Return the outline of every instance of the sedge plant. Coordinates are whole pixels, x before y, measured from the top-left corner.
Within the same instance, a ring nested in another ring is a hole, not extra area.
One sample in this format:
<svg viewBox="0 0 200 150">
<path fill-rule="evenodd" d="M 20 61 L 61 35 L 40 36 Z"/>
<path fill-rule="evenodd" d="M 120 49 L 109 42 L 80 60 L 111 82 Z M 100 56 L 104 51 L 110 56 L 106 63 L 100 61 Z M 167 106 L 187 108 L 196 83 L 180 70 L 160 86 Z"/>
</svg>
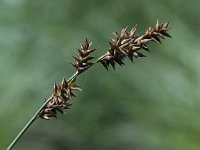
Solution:
<svg viewBox="0 0 200 150">
<path fill-rule="evenodd" d="M 8 147 L 7 150 L 11 150 L 17 142 L 26 131 L 32 124 L 34 122 L 39 118 L 46 120 L 51 120 L 52 118 L 56 118 L 58 113 L 63 114 L 65 109 L 69 109 L 71 106 L 70 100 L 75 96 L 74 91 L 81 91 L 81 87 L 76 84 L 78 76 L 96 64 L 102 64 L 104 68 L 108 71 L 110 67 L 115 68 L 117 64 L 121 66 L 125 65 L 124 60 L 128 58 L 132 63 L 134 58 L 138 58 L 145 57 L 142 50 L 150 52 L 148 46 L 149 42 L 154 42 L 161 43 L 161 39 L 165 39 L 165 37 L 171 37 L 168 32 L 169 28 L 168 23 L 160 23 L 157 19 L 157 22 L 154 28 L 150 26 L 143 35 L 136 35 L 136 25 L 129 31 L 127 27 L 123 28 L 120 32 L 114 32 L 114 36 L 109 43 L 109 47 L 107 51 L 100 57 L 95 59 L 92 55 L 96 49 L 92 47 L 92 42 L 90 42 L 86 39 L 85 41 L 76 52 L 77 56 L 72 58 L 75 60 L 71 64 L 75 67 L 76 71 L 67 81 L 64 77 L 60 84 L 54 84 L 53 88 L 53 92 L 51 96 L 46 100 L 15 138 Z"/>
</svg>

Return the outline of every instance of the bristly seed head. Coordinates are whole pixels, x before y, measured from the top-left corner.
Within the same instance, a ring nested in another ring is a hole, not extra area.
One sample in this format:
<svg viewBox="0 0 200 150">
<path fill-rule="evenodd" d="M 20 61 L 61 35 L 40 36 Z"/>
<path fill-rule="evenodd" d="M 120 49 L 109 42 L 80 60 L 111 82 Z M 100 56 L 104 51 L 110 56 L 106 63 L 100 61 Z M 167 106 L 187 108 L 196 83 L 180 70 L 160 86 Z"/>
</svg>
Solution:
<svg viewBox="0 0 200 150">
<path fill-rule="evenodd" d="M 77 57 L 73 57 L 75 61 L 75 62 L 71 64 L 76 68 L 76 70 L 78 71 L 78 75 L 79 74 L 88 69 L 88 68 L 93 64 L 89 61 L 95 58 L 94 57 L 90 57 L 90 54 L 96 50 L 97 49 L 92 49 L 91 46 L 92 46 L 92 42 L 89 43 L 87 39 L 86 39 L 84 44 L 79 44 L 81 45 L 81 49 L 80 50 L 79 48 L 77 53 L 76 51 Z"/>
<path fill-rule="evenodd" d="M 75 97 L 74 91 L 81 91 L 81 87 L 76 85 L 76 77 L 81 73 L 85 71 L 89 68 L 94 64 L 100 61 L 104 67 L 108 70 L 110 64 L 114 70 L 116 66 L 116 63 L 121 66 L 124 65 L 124 59 L 129 58 L 133 63 L 133 58 L 146 57 L 140 50 L 142 49 L 149 52 L 148 43 L 151 41 L 155 41 L 161 44 L 161 39 L 164 39 L 166 37 L 172 37 L 166 32 L 169 30 L 168 23 L 164 23 L 160 24 L 157 19 L 157 22 L 155 28 L 149 27 L 144 35 L 138 36 L 136 34 L 136 26 L 131 29 L 129 33 L 128 27 L 123 28 L 120 32 L 114 32 L 114 38 L 109 42 L 110 46 L 105 55 L 101 56 L 95 62 L 90 62 L 95 58 L 89 55 L 97 49 L 91 48 L 93 42 L 89 42 L 86 38 L 85 43 L 81 44 L 80 49 L 74 52 L 78 55 L 74 57 L 74 63 L 71 64 L 76 68 L 77 71 L 74 76 L 72 76 L 70 80 L 66 81 L 64 77 L 62 81 L 58 86 L 54 82 L 53 93 L 47 103 L 43 108 L 38 115 L 38 117 L 48 120 L 52 119 L 57 117 L 57 112 L 64 113 L 64 109 L 69 109 L 72 104 L 68 102 L 73 97 Z"/>
<path fill-rule="evenodd" d="M 151 27 L 149 27 L 145 34 L 140 36 L 139 37 L 135 35 L 136 31 L 136 26 L 132 28 L 130 32 L 128 31 L 127 27 L 123 28 L 120 33 L 116 32 L 114 34 L 115 37 L 109 42 L 110 46 L 110 47 L 106 56 L 101 59 L 100 61 L 107 70 L 108 70 L 110 63 L 114 70 L 115 68 L 115 63 L 120 64 L 118 65 L 123 65 L 124 63 L 123 61 L 128 57 L 133 63 L 133 61 L 134 56 L 136 58 L 145 57 L 144 53 L 138 52 L 141 49 L 148 51 L 149 51 L 149 49 L 147 45 L 149 42 L 150 41 L 156 41 L 160 43 L 161 43 L 161 40 L 159 39 L 164 39 L 165 35 L 167 37 L 172 37 L 167 33 L 168 29 L 169 31 L 168 24 L 169 23 L 159 24 L 158 19 L 156 25 L 155 29 L 154 29 Z"/>
<path fill-rule="evenodd" d="M 55 119 L 57 115 L 57 112 L 60 112 L 62 114 L 64 113 L 63 109 L 69 109 L 71 105 L 71 103 L 69 103 L 69 100 L 73 97 L 75 97 L 75 94 L 72 92 L 77 90 L 80 91 L 81 91 L 81 88 L 75 84 L 76 80 L 76 78 L 74 78 L 68 82 L 67 82 L 64 77 L 60 85 L 58 87 L 55 82 L 55 85 L 54 83 L 53 94 L 50 99 L 51 99 L 46 105 L 43 109 L 39 114 L 38 117 L 42 118 L 43 119 L 50 120 L 54 117 Z"/>
</svg>

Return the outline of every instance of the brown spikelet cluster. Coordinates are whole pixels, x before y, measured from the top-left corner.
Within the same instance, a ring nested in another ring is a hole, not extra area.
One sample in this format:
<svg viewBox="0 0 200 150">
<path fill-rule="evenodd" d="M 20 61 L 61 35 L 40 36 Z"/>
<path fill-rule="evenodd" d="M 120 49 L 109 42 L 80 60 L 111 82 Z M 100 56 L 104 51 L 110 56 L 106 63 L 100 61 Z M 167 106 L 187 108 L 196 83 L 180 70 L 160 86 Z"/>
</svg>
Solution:
<svg viewBox="0 0 200 150">
<path fill-rule="evenodd" d="M 148 51 L 149 51 L 148 44 L 151 40 L 160 43 L 162 38 L 163 39 L 166 37 L 172 37 L 167 33 L 169 29 L 168 23 L 163 23 L 161 24 L 157 21 L 155 28 L 149 27 L 145 33 L 140 36 L 136 35 L 136 26 L 129 31 L 128 31 L 127 27 L 122 29 L 121 32 L 115 32 L 114 35 L 115 37 L 109 42 L 110 46 L 106 53 L 94 60 L 94 58 L 89 55 L 96 50 L 91 48 L 92 43 L 86 39 L 85 43 L 80 45 L 82 46 L 76 51 L 75 51 L 77 55 L 74 59 L 74 63 L 70 63 L 75 67 L 76 71 L 67 81 L 64 77 L 62 81 L 58 86 L 55 82 L 53 89 L 53 93 L 42 105 L 35 114 L 25 126 L 19 133 L 6 150 L 11 150 L 12 148 L 33 122 L 39 117 L 46 120 L 50 120 L 53 118 L 57 118 L 57 114 L 59 113 L 63 114 L 65 109 L 69 109 L 71 105 L 70 100 L 75 96 L 74 91 L 81 91 L 81 87 L 76 85 L 76 80 L 79 75 L 91 67 L 95 64 L 100 63 L 108 70 L 110 65 L 115 69 L 116 63 L 120 65 L 124 65 L 124 59 L 129 58 L 133 63 L 133 58 L 146 57 L 140 50 L 142 49 Z"/>
<path fill-rule="evenodd" d="M 77 50 L 79 51 L 78 52 L 76 51 L 75 51 L 77 55 L 77 57 L 73 57 L 75 61 L 75 62 L 71 64 L 76 68 L 76 70 L 78 71 L 78 75 L 79 74 L 88 69 L 88 68 L 93 64 L 89 61 L 95 58 L 93 57 L 92 57 L 89 55 L 97 49 L 93 49 L 91 48 L 92 42 L 89 43 L 87 39 L 86 40 L 84 44 L 81 44 L 81 48 Z"/>
<path fill-rule="evenodd" d="M 161 24 L 157 21 L 155 28 L 149 27 L 147 31 L 143 35 L 139 36 L 136 35 L 136 26 L 129 31 L 128 31 L 127 27 L 121 30 L 121 32 L 115 32 L 114 35 L 115 36 L 110 42 L 110 47 L 106 53 L 94 61 L 94 58 L 89 55 L 97 49 L 91 48 L 93 42 L 90 42 L 86 39 L 84 44 L 81 44 L 81 48 L 76 51 L 77 56 L 73 57 L 75 61 L 71 64 L 76 68 L 76 73 L 66 82 L 65 77 L 58 87 L 55 83 L 54 85 L 53 94 L 46 102 L 46 104 L 37 116 L 44 119 L 49 120 L 53 117 L 57 117 L 57 112 L 59 112 L 63 115 L 64 109 L 69 109 L 71 104 L 69 102 L 70 98 L 75 97 L 74 91 L 81 91 L 80 87 L 76 85 L 76 80 L 77 76 L 95 64 L 100 62 L 108 70 L 110 64 L 115 70 L 116 63 L 120 65 L 124 65 L 124 59 L 129 58 L 133 63 L 133 58 L 146 57 L 140 50 L 142 49 L 148 51 L 150 50 L 147 45 L 149 41 L 155 41 L 161 43 L 161 39 L 163 39 L 166 37 L 172 37 L 166 32 L 169 30 L 168 23 L 163 23 Z"/>
<path fill-rule="evenodd" d="M 149 41 L 156 41 L 160 43 L 161 43 L 161 40 L 159 39 L 164 39 L 165 36 L 170 37 L 171 37 L 167 32 L 169 28 L 168 25 L 168 23 L 161 24 L 157 21 L 155 29 L 154 29 L 151 27 L 149 27 L 145 34 L 141 36 L 137 36 L 136 33 L 136 26 L 132 28 L 130 32 L 128 31 L 127 27 L 122 29 L 120 33 L 119 32 L 115 32 L 114 35 L 115 37 L 108 43 L 110 43 L 110 47 L 108 51 L 106 56 L 102 59 L 100 61 L 107 70 L 108 70 L 110 63 L 114 70 L 115 68 L 115 64 L 124 65 L 124 61 L 127 56 L 133 63 L 133 58 L 145 57 L 145 55 L 139 51 L 142 49 L 148 51 L 149 51 L 149 49 L 147 45 Z"/>
<path fill-rule="evenodd" d="M 53 94 L 50 99 L 50 100 L 45 106 L 41 112 L 39 113 L 38 117 L 40 117 L 44 119 L 49 120 L 53 117 L 55 117 L 56 119 L 57 113 L 58 112 L 62 113 L 61 114 L 65 113 L 62 111 L 65 109 L 69 109 L 71 105 L 71 103 L 69 103 L 69 100 L 73 97 L 75 97 L 75 94 L 72 92 L 76 90 L 81 91 L 81 88 L 75 84 L 76 78 L 74 78 L 68 82 L 64 78 L 60 85 L 58 87 L 55 82 L 53 90 Z"/>
</svg>

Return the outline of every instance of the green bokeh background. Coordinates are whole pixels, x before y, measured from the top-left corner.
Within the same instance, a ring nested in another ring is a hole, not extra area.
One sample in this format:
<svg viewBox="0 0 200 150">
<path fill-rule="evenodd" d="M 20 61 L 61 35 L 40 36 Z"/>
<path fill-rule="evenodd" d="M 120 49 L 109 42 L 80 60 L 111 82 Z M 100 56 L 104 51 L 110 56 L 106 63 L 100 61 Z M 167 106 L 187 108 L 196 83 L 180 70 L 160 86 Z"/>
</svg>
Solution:
<svg viewBox="0 0 200 150">
<path fill-rule="evenodd" d="M 162 45 L 153 43 L 149 45 L 152 51 L 151 53 L 144 53 L 149 57 L 135 60 L 133 64 L 127 61 L 125 67 L 117 67 L 116 72 L 111 69 L 107 72 L 101 65 L 97 65 L 79 77 L 78 84 L 82 86 L 83 92 L 77 93 L 77 97 L 73 101 L 72 110 L 67 110 L 64 116 L 59 115 L 57 120 L 50 121 L 38 120 L 34 123 L 16 145 L 15 150 L 142 150 L 200 150 L 200 144 L 200 49 L 200 31 L 199 0 L 148 0 L 78 0 L 0 0 L 0 150 L 4 150 L 41 105 L 46 97 L 51 95 L 54 81 L 59 83 L 63 77 L 69 78 L 75 71 L 67 61 L 71 61 L 75 50 L 79 47 L 79 43 L 84 41 L 86 37 L 93 42 L 94 47 L 99 47 L 95 57 L 104 54 L 108 47 L 108 41 L 112 36 L 112 32 L 127 26 L 131 27 L 138 24 L 137 34 L 143 33 L 149 25 L 154 26 L 157 18 L 162 22 L 169 21 L 171 28 L 170 33 L 174 38 L 164 40 Z"/>
</svg>

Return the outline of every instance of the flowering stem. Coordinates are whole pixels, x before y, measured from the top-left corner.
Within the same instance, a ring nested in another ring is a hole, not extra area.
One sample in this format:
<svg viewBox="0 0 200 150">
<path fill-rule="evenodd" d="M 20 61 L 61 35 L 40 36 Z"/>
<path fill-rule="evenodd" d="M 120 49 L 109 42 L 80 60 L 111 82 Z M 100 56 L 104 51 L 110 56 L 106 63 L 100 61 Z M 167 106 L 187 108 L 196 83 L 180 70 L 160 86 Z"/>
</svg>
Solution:
<svg viewBox="0 0 200 150">
<path fill-rule="evenodd" d="M 22 136 L 33 123 L 39 116 L 39 114 L 48 103 L 51 99 L 52 96 L 48 98 L 37 111 L 33 116 L 23 128 L 18 134 L 8 147 L 7 150 L 11 150 Z M 68 80 L 68 82 L 71 81 L 71 80 L 79 75 L 78 71 L 76 71 Z M 94 61 L 90 67 L 99 62 L 99 59 L 100 61 L 103 57 L 107 56 L 105 55 L 107 54 L 103 55 L 100 57 L 95 61 Z"/>
<path fill-rule="evenodd" d="M 26 131 L 33 123 L 38 117 L 38 115 L 45 105 L 49 102 L 50 98 L 49 99 L 44 102 L 44 103 L 33 116 L 29 121 L 24 127 L 18 134 L 12 142 L 8 147 L 7 150 L 11 150 L 21 137 Z"/>
<path fill-rule="evenodd" d="M 51 119 L 52 117 L 56 117 L 56 111 L 63 113 L 63 109 L 68 109 L 71 104 L 67 103 L 67 102 L 71 97 L 75 96 L 71 90 L 81 90 L 80 87 L 75 85 L 75 81 L 77 76 L 78 76 L 84 72 L 95 64 L 100 62 L 108 70 L 110 64 L 115 70 L 115 64 L 123 65 L 124 59 L 128 57 L 132 62 L 134 58 L 144 57 L 144 55 L 138 50 L 143 49 L 149 51 L 147 45 L 149 41 L 156 41 L 162 43 L 160 39 L 164 39 L 164 37 L 171 37 L 167 32 L 169 28 L 167 23 L 161 24 L 157 21 L 155 29 L 149 27 L 145 34 L 140 36 L 139 37 L 135 35 L 136 27 L 132 28 L 130 32 L 126 28 L 122 29 L 121 33 L 116 32 L 115 37 L 110 43 L 110 47 L 108 51 L 103 55 L 95 60 L 96 61 L 90 62 L 90 60 L 94 58 L 88 55 L 96 49 L 91 49 L 91 43 L 88 43 L 87 38 L 84 45 L 81 45 L 81 49 L 77 53 L 78 57 L 74 57 L 75 63 L 71 64 L 78 70 L 66 81 L 64 78 L 58 89 L 57 84 L 54 84 L 54 91 L 53 95 L 46 100 L 29 121 L 24 127 L 18 134 L 8 147 L 7 150 L 11 150 L 26 131 L 33 123 L 36 119 L 40 117 L 47 120 Z"/>
</svg>

